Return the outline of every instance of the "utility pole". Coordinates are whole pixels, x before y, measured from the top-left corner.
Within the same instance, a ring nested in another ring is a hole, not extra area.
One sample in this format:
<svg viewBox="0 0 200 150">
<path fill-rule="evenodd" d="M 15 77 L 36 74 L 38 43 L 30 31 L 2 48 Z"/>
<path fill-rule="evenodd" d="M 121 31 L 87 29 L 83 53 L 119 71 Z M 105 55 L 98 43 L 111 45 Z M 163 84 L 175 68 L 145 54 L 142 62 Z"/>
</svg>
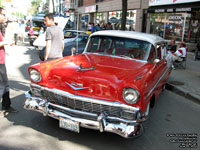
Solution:
<svg viewBox="0 0 200 150">
<path fill-rule="evenodd" d="M 127 9 L 127 1 L 129 0 L 122 0 L 122 15 L 121 26 L 121 30 L 125 30 L 126 28 L 126 23 Z"/>
</svg>

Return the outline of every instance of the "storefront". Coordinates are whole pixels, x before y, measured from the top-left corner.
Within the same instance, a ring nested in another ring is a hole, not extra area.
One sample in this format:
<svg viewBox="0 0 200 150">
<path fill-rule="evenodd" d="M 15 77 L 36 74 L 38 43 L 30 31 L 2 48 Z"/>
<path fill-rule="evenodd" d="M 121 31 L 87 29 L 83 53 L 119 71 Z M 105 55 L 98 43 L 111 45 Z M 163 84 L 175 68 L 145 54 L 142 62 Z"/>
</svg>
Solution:
<svg viewBox="0 0 200 150">
<path fill-rule="evenodd" d="M 96 24 L 102 25 L 103 24 L 107 24 L 109 21 L 115 29 L 120 29 L 122 16 L 122 1 L 120 0 L 103 0 L 101 1 L 84 1 L 83 5 L 77 8 L 77 11 L 80 15 L 80 20 L 82 17 L 80 28 L 82 29 L 86 29 L 88 25 L 89 22 Z M 142 28 L 143 14 L 143 10 L 148 8 L 148 1 L 141 2 L 143 1 L 140 0 L 130 0 L 132 1 L 127 1 L 127 15 L 126 26 L 126 30 L 134 30 L 140 32 L 141 32 Z M 86 20 L 84 19 L 86 15 L 88 16 Z M 145 6 L 142 5 L 146 4 L 145 5 Z"/>
<path fill-rule="evenodd" d="M 105 24 L 109 22 L 110 22 L 115 29 L 119 29 L 121 26 L 122 11 L 112 11 L 108 12 L 99 12 L 93 13 L 95 12 L 90 12 L 83 14 L 80 15 L 81 27 L 79 27 L 83 30 L 87 30 L 88 24 L 89 22 L 93 22 L 100 25 Z M 136 10 L 128 10 L 127 12 L 126 29 L 127 30 L 135 30 L 136 18 Z M 93 20 L 95 21 L 92 21 Z"/>
<path fill-rule="evenodd" d="M 127 10 L 126 26 L 126 30 L 134 31 L 135 30 L 136 18 L 136 10 Z M 115 26 L 116 29 L 118 29 L 122 26 L 121 25 L 122 11 L 113 11 L 109 12 L 109 14 L 108 21 Z"/>
<path fill-rule="evenodd" d="M 180 1 L 173 0 L 173 2 L 172 2 L 165 0 L 153 0 L 155 1 L 150 0 L 150 4 L 149 2 L 150 8 L 148 9 L 149 19 L 150 17 L 148 32 L 153 33 L 151 34 L 156 34 L 168 40 L 173 39 L 177 41 L 184 41 L 188 43 L 196 43 L 198 40 L 200 36 L 200 0 L 190 0 L 189 4 L 188 1 L 184 0 L 178 0 Z"/>
</svg>

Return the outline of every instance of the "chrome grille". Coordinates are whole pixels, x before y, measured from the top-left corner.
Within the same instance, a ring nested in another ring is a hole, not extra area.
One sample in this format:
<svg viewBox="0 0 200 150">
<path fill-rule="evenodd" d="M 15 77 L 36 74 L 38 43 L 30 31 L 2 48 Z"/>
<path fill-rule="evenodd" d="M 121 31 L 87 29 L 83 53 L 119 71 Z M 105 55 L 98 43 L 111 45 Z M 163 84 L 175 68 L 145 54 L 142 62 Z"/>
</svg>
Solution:
<svg viewBox="0 0 200 150">
<path fill-rule="evenodd" d="M 123 110 L 119 107 L 117 107 L 101 104 L 96 103 L 81 101 L 82 100 L 73 99 L 59 95 L 49 91 L 43 90 L 42 93 L 43 97 L 47 99 L 49 102 L 60 105 L 65 107 L 70 108 L 77 110 L 79 110 L 92 113 L 99 114 L 102 112 L 106 113 L 107 115 L 117 117 L 121 117 L 122 111 Z"/>
</svg>

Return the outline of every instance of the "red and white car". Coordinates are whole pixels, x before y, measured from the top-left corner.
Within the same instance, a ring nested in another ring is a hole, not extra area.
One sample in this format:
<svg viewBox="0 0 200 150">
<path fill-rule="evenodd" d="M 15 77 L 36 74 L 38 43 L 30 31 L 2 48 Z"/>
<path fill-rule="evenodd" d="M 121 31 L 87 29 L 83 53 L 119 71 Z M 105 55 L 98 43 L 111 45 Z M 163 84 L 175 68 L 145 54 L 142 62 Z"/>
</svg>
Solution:
<svg viewBox="0 0 200 150">
<path fill-rule="evenodd" d="M 76 132 L 80 132 L 80 127 L 83 127 L 97 130 L 115 133 L 126 138 L 139 136 L 143 131 L 142 122 L 148 118 L 150 107 L 153 107 L 166 83 L 171 71 L 171 67 L 166 59 L 165 44 L 164 40 L 159 36 L 129 31 L 116 31 L 101 31 L 93 33 L 90 37 L 83 53 L 33 65 L 28 68 L 31 82 L 29 91 L 25 93 L 26 99 L 24 108 L 37 111 L 42 113 L 46 116 L 49 116 L 59 120 L 59 126 Z"/>
</svg>

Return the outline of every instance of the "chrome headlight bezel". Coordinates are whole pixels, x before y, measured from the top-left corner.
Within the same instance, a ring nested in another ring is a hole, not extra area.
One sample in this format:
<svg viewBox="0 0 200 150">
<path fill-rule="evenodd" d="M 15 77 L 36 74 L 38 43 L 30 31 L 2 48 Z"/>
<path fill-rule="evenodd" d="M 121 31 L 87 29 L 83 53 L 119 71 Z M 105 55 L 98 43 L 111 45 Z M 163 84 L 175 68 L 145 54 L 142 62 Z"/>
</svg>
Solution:
<svg viewBox="0 0 200 150">
<path fill-rule="evenodd" d="M 40 72 L 35 69 L 30 68 L 32 69 L 29 70 L 30 78 L 31 80 L 35 82 L 40 82 L 42 78 Z"/>
<path fill-rule="evenodd" d="M 123 89 L 122 96 L 125 101 L 130 104 L 134 104 L 137 103 L 140 98 L 140 94 L 138 90 L 135 89 L 130 87 L 127 87 Z"/>
</svg>

